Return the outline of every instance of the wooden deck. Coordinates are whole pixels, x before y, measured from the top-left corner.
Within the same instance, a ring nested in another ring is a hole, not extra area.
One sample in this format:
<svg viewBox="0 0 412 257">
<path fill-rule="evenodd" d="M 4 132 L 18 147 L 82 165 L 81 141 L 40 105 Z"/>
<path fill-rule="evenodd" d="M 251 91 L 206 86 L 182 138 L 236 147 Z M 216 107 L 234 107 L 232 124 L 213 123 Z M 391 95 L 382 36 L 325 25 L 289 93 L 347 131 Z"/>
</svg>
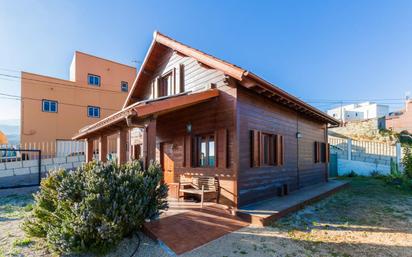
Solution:
<svg viewBox="0 0 412 257">
<path fill-rule="evenodd" d="M 205 203 L 204 208 L 200 208 L 200 203 L 169 201 L 170 209 L 161 215 L 160 219 L 149 223 L 145 223 L 143 229 L 144 233 L 167 248 L 166 251 L 179 255 L 197 248 L 207 243 L 227 234 L 249 225 L 250 224 L 235 216 L 231 215 L 229 211 L 220 205 L 212 203 Z"/>
<path fill-rule="evenodd" d="M 237 216 L 250 223 L 256 226 L 264 226 L 290 213 L 301 209 L 305 206 L 328 196 L 348 186 L 347 182 L 340 181 L 331 179 L 330 181 L 326 183 L 318 184 L 295 191 L 286 196 L 280 197 L 275 197 L 262 201 L 244 206 L 237 211 Z"/>
</svg>

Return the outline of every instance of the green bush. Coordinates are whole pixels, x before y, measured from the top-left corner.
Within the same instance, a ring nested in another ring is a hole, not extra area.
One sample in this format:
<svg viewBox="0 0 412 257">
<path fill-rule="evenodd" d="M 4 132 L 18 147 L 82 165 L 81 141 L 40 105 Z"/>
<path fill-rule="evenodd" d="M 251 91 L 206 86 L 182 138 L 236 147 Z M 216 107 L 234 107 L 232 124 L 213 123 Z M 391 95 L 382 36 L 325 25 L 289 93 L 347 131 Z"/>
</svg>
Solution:
<svg viewBox="0 0 412 257">
<path fill-rule="evenodd" d="M 47 244 L 52 250 L 62 253 L 69 253 L 90 251 L 95 252 L 105 252 L 116 244 L 124 237 L 141 228 L 145 219 L 155 217 L 163 210 L 167 208 L 167 203 L 165 199 L 167 195 L 167 185 L 161 184 L 162 174 L 160 166 L 152 163 L 147 170 L 143 171 L 139 161 L 119 166 L 113 162 L 104 163 L 98 162 L 90 162 L 73 171 L 61 170 L 52 171 L 49 176 L 41 181 L 41 190 L 35 195 L 35 202 L 31 215 L 23 224 L 23 228 L 29 235 L 46 238 Z"/>
<path fill-rule="evenodd" d="M 404 149 L 404 155 L 402 159 L 402 163 L 404 170 L 405 175 L 409 178 L 412 179 L 412 154 L 410 146 L 405 146 Z"/>
</svg>

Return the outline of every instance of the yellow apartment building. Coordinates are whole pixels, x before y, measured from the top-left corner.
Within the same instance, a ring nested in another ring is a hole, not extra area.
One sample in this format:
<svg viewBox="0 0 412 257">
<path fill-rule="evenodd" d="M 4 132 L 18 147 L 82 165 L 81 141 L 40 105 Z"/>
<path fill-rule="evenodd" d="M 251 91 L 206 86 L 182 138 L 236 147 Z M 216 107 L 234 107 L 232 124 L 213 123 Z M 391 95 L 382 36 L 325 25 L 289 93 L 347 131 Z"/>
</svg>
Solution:
<svg viewBox="0 0 412 257">
<path fill-rule="evenodd" d="M 55 142 L 59 140 L 68 140 L 83 127 L 96 122 L 121 109 L 136 76 L 136 68 L 109 60 L 76 51 L 71 62 L 69 80 L 60 79 L 22 71 L 21 78 L 21 144 L 36 144 L 40 145 L 45 142 Z"/>
</svg>

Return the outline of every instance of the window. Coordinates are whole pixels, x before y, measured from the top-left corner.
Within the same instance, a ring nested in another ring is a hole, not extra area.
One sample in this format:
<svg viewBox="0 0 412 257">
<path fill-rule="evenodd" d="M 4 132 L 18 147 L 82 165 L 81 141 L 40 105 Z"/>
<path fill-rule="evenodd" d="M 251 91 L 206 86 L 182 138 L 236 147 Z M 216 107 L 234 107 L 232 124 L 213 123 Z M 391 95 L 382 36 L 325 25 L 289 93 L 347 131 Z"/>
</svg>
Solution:
<svg viewBox="0 0 412 257">
<path fill-rule="evenodd" d="M 267 133 L 256 130 L 251 130 L 251 167 L 270 166 L 280 166 L 284 164 L 284 145 L 283 136 L 281 135 Z"/>
<path fill-rule="evenodd" d="M 91 85 L 96 86 L 100 86 L 101 80 L 100 76 L 91 74 L 88 74 L 88 84 Z"/>
<path fill-rule="evenodd" d="M 315 142 L 314 145 L 314 162 L 317 163 L 325 163 L 329 162 L 329 153 L 330 149 L 329 148 L 329 144 L 328 144 L 321 142 Z"/>
<path fill-rule="evenodd" d="M 100 116 L 100 107 L 92 106 L 88 106 L 88 117 L 97 118 L 101 117 Z"/>
<path fill-rule="evenodd" d="M 57 113 L 58 111 L 58 103 L 57 101 L 49 100 L 43 100 L 42 103 L 42 111 L 45 112 Z"/>
<path fill-rule="evenodd" d="M 271 157 L 272 156 L 273 146 L 273 142 L 272 135 L 264 133 L 262 133 L 261 138 L 262 144 L 261 142 L 262 148 L 262 165 L 264 165 L 268 166 L 273 164 L 273 161 Z"/>
<path fill-rule="evenodd" d="M 174 94 L 173 91 L 173 72 L 170 72 L 164 76 L 160 78 L 159 85 L 158 93 L 158 97 L 167 96 Z"/>
<path fill-rule="evenodd" d="M 197 166 L 200 167 L 215 167 L 216 163 L 215 150 L 215 139 L 214 134 L 210 134 L 206 135 L 196 136 L 196 146 L 197 144 L 196 151 L 197 155 L 196 162 Z"/>
<path fill-rule="evenodd" d="M 128 82 L 122 81 L 121 84 L 121 91 L 124 92 L 128 92 Z"/>
</svg>

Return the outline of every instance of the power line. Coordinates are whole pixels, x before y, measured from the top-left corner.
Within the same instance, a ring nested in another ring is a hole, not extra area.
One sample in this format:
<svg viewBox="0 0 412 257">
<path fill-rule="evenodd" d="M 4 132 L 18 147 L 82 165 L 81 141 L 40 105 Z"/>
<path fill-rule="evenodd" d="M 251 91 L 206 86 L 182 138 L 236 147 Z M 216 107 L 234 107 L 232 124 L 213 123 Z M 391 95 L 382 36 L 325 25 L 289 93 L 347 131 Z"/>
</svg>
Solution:
<svg viewBox="0 0 412 257">
<path fill-rule="evenodd" d="M 3 73 L 0 73 L 0 76 L 3 76 L 7 78 L 11 78 L 24 80 L 33 81 L 32 84 L 36 84 L 42 86 L 48 86 L 61 87 L 63 86 L 67 88 L 74 88 L 72 87 L 78 88 L 84 90 L 100 91 L 105 92 L 120 94 L 125 93 L 120 91 L 114 90 L 104 89 L 96 87 L 92 88 L 75 85 L 70 85 L 63 83 L 48 81 L 36 79 L 25 78 L 20 76 L 7 74 Z M 105 85 L 110 86 L 114 86 L 116 85 L 112 85 L 106 84 Z M 45 85 L 42 83 L 47 83 L 50 85 Z M 71 81 L 70 81 L 72 83 L 76 83 Z M 55 79 L 59 79 L 57 78 L 52 78 Z M 36 82 L 40 82 L 41 83 L 36 83 Z M 120 83 L 118 86 L 119 86 L 120 89 Z M 5 78 L 0 78 L 3 79 Z"/>
<path fill-rule="evenodd" d="M 8 94 L 0 93 L 0 96 L 8 97 L 12 97 L 7 99 L 12 100 L 23 101 L 24 99 L 38 101 L 42 102 L 45 99 L 40 99 L 27 97 L 23 97 L 23 98 L 16 95 L 12 95 Z M 60 102 L 58 100 L 58 104 L 70 106 L 81 107 L 88 107 L 88 105 L 81 105 L 68 103 Z M 117 109 L 113 109 L 109 108 L 99 107 L 104 110 L 114 111 L 118 111 Z"/>
</svg>

